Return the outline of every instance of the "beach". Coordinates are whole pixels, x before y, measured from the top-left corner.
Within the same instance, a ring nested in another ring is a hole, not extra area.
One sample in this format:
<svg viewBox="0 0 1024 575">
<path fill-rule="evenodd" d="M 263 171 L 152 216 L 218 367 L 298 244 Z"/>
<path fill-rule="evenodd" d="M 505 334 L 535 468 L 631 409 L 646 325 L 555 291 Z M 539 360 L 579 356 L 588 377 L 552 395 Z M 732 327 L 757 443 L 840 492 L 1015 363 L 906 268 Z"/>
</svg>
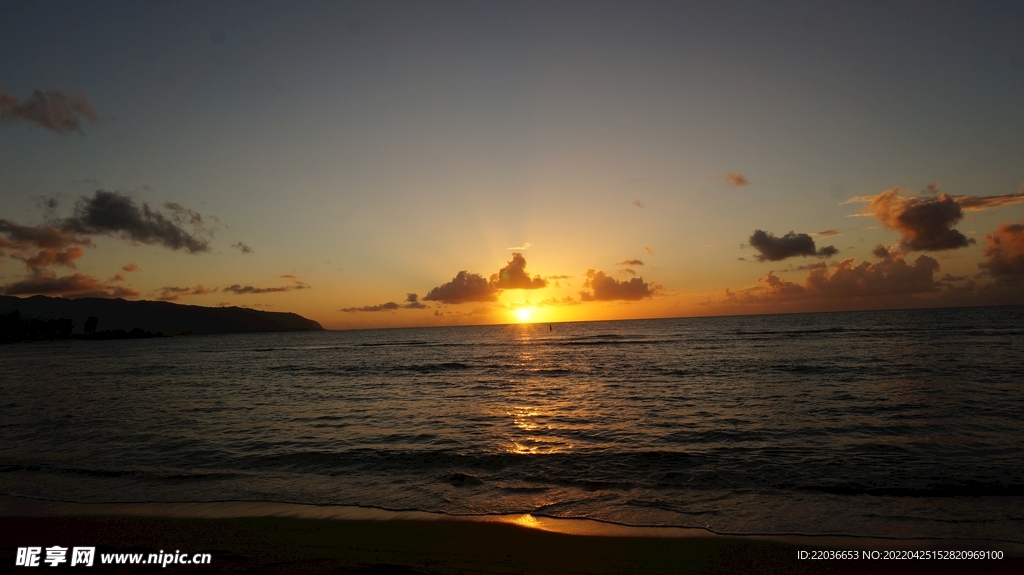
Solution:
<svg viewBox="0 0 1024 575">
<path fill-rule="evenodd" d="M 27 573 L 35 569 L 13 565 L 18 546 L 96 547 L 96 563 L 88 571 L 122 573 L 162 571 L 302 574 L 325 573 L 892 573 L 1018 573 L 1024 566 L 1024 545 L 1004 542 L 957 540 L 913 540 L 841 537 L 757 536 L 724 536 L 697 529 L 629 527 L 586 520 L 560 520 L 526 515 L 454 517 L 420 512 L 390 512 L 373 509 L 260 503 L 75 504 L 6 497 L 0 498 L 0 515 L 7 527 L 1 551 L 4 573 Z M 941 550 L 1002 551 L 1003 559 L 973 560 L 798 559 L 799 552 L 831 551 L 897 553 Z M 201 565 L 100 565 L 104 554 L 174 554 L 210 554 L 210 563 Z"/>
</svg>

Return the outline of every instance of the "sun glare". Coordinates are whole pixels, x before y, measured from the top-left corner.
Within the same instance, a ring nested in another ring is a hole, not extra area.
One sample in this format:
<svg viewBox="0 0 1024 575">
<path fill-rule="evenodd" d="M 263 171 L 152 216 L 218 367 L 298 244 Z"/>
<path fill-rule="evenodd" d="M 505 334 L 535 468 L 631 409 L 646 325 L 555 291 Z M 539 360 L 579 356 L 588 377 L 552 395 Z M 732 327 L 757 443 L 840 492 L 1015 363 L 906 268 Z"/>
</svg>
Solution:
<svg viewBox="0 0 1024 575">
<path fill-rule="evenodd" d="M 523 307 L 515 310 L 515 314 L 519 322 L 529 322 L 531 318 L 532 314 L 532 307 Z"/>
</svg>

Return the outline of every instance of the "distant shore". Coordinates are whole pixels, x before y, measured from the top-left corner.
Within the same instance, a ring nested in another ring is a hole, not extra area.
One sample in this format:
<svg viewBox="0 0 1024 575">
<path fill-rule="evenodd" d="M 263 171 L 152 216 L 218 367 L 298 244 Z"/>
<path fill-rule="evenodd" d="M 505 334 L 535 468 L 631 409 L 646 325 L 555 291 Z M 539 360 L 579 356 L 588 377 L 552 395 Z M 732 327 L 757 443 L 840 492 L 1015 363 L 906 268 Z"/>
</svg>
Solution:
<svg viewBox="0 0 1024 575">
<path fill-rule="evenodd" d="M 420 512 L 392 512 L 366 508 L 237 502 L 201 503 L 80 504 L 0 496 L 0 516 L 9 527 L 0 550 L 5 572 L 20 573 L 25 567 L 13 567 L 18 546 L 97 546 L 95 568 L 120 573 L 153 570 L 151 566 L 99 565 L 101 555 L 113 553 L 210 553 L 210 565 L 167 565 L 167 570 L 296 574 L 317 573 L 906 573 L 1020 573 L 1024 567 L 1024 544 L 984 541 L 782 536 L 724 536 L 698 529 L 630 527 L 585 520 L 564 520 L 524 515 L 456 517 Z M 800 560 L 797 554 L 822 550 L 869 551 L 982 550 L 1003 552 L 1002 560 Z"/>
</svg>

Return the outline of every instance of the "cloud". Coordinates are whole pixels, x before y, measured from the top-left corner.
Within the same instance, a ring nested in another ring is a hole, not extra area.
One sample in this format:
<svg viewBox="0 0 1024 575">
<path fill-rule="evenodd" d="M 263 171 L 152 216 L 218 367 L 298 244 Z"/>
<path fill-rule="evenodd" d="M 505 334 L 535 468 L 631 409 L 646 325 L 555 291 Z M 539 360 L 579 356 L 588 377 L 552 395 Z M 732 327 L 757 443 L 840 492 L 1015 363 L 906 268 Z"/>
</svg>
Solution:
<svg viewBox="0 0 1024 575">
<path fill-rule="evenodd" d="M 110 298 L 122 297 L 127 298 L 135 298 L 139 296 L 138 292 L 130 288 L 110 285 L 102 282 L 91 276 L 80 273 L 59 277 L 55 273 L 48 271 L 36 271 L 23 280 L 0 288 L 5 295 L 40 295 L 61 296 L 71 298 L 89 297 Z"/>
<path fill-rule="evenodd" d="M 938 251 L 955 249 L 968 246 L 976 241 L 972 238 L 968 238 L 952 227 L 963 218 L 963 209 L 953 196 L 946 194 L 923 196 L 901 196 L 902 188 L 894 188 L 869 197 L 857 197 L 850 201 L 865 201 L 869 204 L 861 210 L 861 215 L 872 215 L 886 228 L 897 231 L 901 234 L 900 247 L 907 251 Z"/>
<path fill-rule="evenodd" d="M 607 275 L 600 270 L 588 269 L 586 274 L 587 278 L 582 287 L 592 289 L 593 293 L 582 291 L 580 295 L 582 301 L 613 301 L 617 300 L 634 301 L 652 297 L 655 289 L 655 285 L 644 282 L 642 277 L 633 278 L 627 281 L 620 281 Z"/>
<path fill-rule="evenodd" d="M 790 257 L 801 256 L 829 257 L 834 255 L 840 251 L 833 246 L 828 246 L 818 249 L 810 235 L 803 233 L 798 234 L 792 231 L 780 238 L 770 233 L 758 229 L 749 238 L 749 245 L 759 251 L 759 255 L 755 256 L 758 261 L 779 261 Z"/>
<path fill-rule="evenodd" d="M 887 259 L 893 257 L 893 255 L 890 251 L 889 248 L 883 245 L 878 245 L 872 250 L 872 254 L 876 257 L 880 259 Z"/>
<path fill-rule="evenodd" d="M 252 252 L 252 248 L 240 241 L 231 244 L 231 247 L 239 250 L 243 254 L 248 254 Z"/>
<path fill-rule="evenodd" d="M 61 90 L 43 92 L 37 89 L 22 102 L 16 96 L 0 92 L 0 123 L 14 123 L 23 121 L 38 125 L 59 134 L 81 133 L 82 120 L 87 120 L 94 123 L 100 120 L 99 115 L 92 104 L 84 93 L 73 96 Z"/>
<path fill-rule="evenodd" d="M 187 287 L 163 287 L 160 291 L 159 299 L 165 301 L 177 301 L 181 296 L 202 295 L 218 292 L 217 288 L 209 289 L 200 284 L 193 288 Z"/>
<path fill-rule="evenodd" d="M 842 232 L 840 231 L 842 230 L 830 229 L 811 234 L 814 235 L 824 237 L 830 237 L 838 235 Z"/>
<path fill-rule="evenodd" d="M 69 246 L 89 244 L 91 243 L 89 238 L 76 235 L 74 232 L 64 230 L 51 226 L 23 226 L 0 218 L 0 234 L 6 236 L 8 243 L 4 247 L 14 246 L 46 248 L 64 248 Z"/>
<path fill-rule="evenodd" d="M 886 228 L 901 232 L 900 248 L 907 251 L 939 251 L 963 248 L 976 242 L 952 227 L 963 218 L 964 212 L 977 211 L 1024 203 L 1024 193 L 1008 194 L 996 196 L 955 196 L 940 192 L 937 182 L 926 187 L 924 196 L 902 195 L 907 189 L 899 187 L 884 191 L 874 196 L 858 196 L 843 203 L 868 203 L 858 214 L 873 216 Z"/>
<path fill-rule="evenodd" d="M 719 177 L 723 180 L 731 187 L 742 187 L 750 184 L 749 180 L 743 175 L 739 173 L 734 173 L 730 172 L 722 175 Z"/>
<path fill-rule="evenodd" d="M 539 276 L 530 277 L 528 273 L 525 271 L 526 261 L 522 254 L 517 252 L 512 252 L 512 258 L 505 267 L 500 269 L 498 273 L 491 275 L 490 282 L 493 288 L 498 290 L 507 289 L 539 289 L 547 286 L 547 282 Z"/>
<path fill-rule="evenodd" d="M 993 233 L 986 235 L 986 247 L 984 254 L 987 260 L 978 264 L 983 271 L 992 276 L 1000 283 L 1011 283 L 1024 282 L 1024 219 L 1018 224 L 1005 224 L 998 227 Z"/>
<path fill-rule="evenodd" d="M 220 291 L 234 293 L 238 295 L 274 293 L 285 292 L 304 289 L 311 289 L 308 285 L 300 283 L 296 285 L 265 288 L 258 288 L 250 285 L 244 286 L 236 284 L 224 288 Z"/>
<path fill-rule="evenodd" d="M 402 307 L 406 309 L 423 309 L 427 308 L 427 306 L 418 301 L 418 295 L 415 293 L 408 293 L 406 299 L 406 303 Z"/>
<path fill-rule="evenodd" d="M 551 280 L 571 279 L 575 276 L 565 275 L 554 275 L 552 276 L 547 276 L 546 279 Z"/>
<path fill-rule="evenodd" d="M 74 268 L 76 267 L 74 260 L 81 258 L 84 254 L 82 248 L 77 246 L 72 246 L 62 250 L 58 249 L 44 249 L 29 257 L 25 257 L 13 256 L 17 259 L 23 260 L 28 268 L 32 270 L 38 269 L 55 265 L 59 265 Z"/>
<path fill-rule="evenodd" d="M 529 242 L 525 242 L 522 246 L 519 246 L 506 248 L 506 250 L 525 250 L 532 246 L 533 244 Z"/>
<path fill-rule="evenodd" d="M 645 252 L 649 255 L 653 255 L 654 254 L 654 250 L 652 248 L 645 246 L 644 248 Z"/>
<path fill-rule="evenodd" d="M 635 270 L 634 270 L 630 268 L 621 268 L 618 273 L 622 274 L 626 274 L 635 276 L 636 274 Z"/>
<path fill-rule="evenodd" d="M 628 259 L 617 263 L 614 265 L 627 265 L 640 266 L 645 265 L 644 262 L 638 259 Z"/>
<path fill-rule="evenodd" d="M 633 205 L 640 208 L 645 208 L 644 203 L 642 198 L 638 197 L 633 200 Z"/>
<path fill-rule="evenodd" d="M 457 304 L 469 302 L 492 302 L 497 300 L 498 292 L 483 276 L 463 270 L 459 272 L 451 281 L 431 289 L 422 299 L 426 301 L 438 301 L 448 304 Z"/>
<path fill-rule="evenodd" d="M 347 308 L 343 308 L 339 311 L 351 313 L 356 312 L 370 312 L 391 311 L 401 309 L 400 305 L 394 302 L 388 302 L 386 303 L 373 306 L 368 306 Z"/>
<path fill-rule="evenodd" d="M 414 293 L 408 293 L 404 304 L 399 304 L 393 301 L 382 304 L 370 306 L 343 308 L 338 311 L 351 313 L 356 312 L 369 312 L 392 311 L 402 309 L 425 309 L 429 307 L 418 301 L 418 296 Z"/>
<path fill-rule="evenodd" d="M 30 271 L 53 265 L 59 265 L 76 268 L 74 261 L 83 256 L 82 245 L 91 245 L 91 240 L 87 237 L 81 237 L 72 232 L 65 231 L 52 226 L 23 226 L 0 218 L 0 248 L 5 249 L 13 258 L 23 261 Z"/>
<path fill-rule="evenodd" d="M 74 216 L 63 220 L 61 228 L 65 230 L 80 233 L 117 234 L 127 239 L 147 244 L 158 244 L 173 250 L 183 249 L 191 253 L 209 252 L 208 241 L 182 228 L 181 224 L 187 222 L 197 225 L 202 222 L 199 214 L 172 204 L 167 204 L 171 213 L 169 217 L 152 209 L 144 202 L 139 205 L 128 195 L 98 189 L 92 198 L 82 197 L 76 205 Z"/>
<path fill-rule="evenodd" d="M 128 272 L 132 272 L 136 271 L 140 268 L 137 264 L 133 263 L 129 263 L 122 267 L 122 270 Z"/>
<path fill-rule="evenodd" d="M 729 296 L 734 303 L 756 303 L 824 299 L 873 298 L 935 292 L 941 290 L 941 284 L 933 277 L 939 269 L 939 263 L 930 256 L 921 255 L 911 265 L 902 257 L 888 258 L 874 264 L 864 261 L 855 266 L 853 257 L 837 263 L 830 269 L 826 266 L 810 270 L 802 284 L 786 281 L 769 272 L 766 277 L 757 279 L 760 285 L 733 293 Z"/>
</svg>

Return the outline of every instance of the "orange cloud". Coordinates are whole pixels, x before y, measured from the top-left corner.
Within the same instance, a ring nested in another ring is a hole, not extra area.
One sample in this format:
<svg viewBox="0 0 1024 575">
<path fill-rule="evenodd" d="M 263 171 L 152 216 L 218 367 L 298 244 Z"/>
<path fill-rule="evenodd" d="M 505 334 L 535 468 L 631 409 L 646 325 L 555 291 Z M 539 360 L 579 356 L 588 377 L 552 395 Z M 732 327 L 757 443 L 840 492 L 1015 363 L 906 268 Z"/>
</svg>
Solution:
<svg viewBox="0 0 1024 575">
<path fill-rule="evenodd" d="M 140 268 L 137 264 L 133 263 L 129 263 L 122 267 L 122 270 L 128 272 L 132 272 L 136 271 Z"/>
<path fill-rule="evenodd" d="M 581 301 L 614 301 L 618 300 L 629 301 L 634 301 L 652 297 L 655 289 L 654 285 L 643 281 L 643 277 L 636 277 L 626 281 L 621 281 L 611 277 L 600 270 L 588 269 L 586 274 L 587 279 L 583 285 L 584 288 L 590 288 L 592 292 L 580 291 Z"/>
<path fill-rule="evenodd" d="M 964 212 L 983 210 L 1024 203 L 1024 193 L 1009 194 L 996 196 L 957 196 L 941 193 L 936 182 L 927 187 L 925 196 L 908 196 L 902 195 L 906 188 L 894 188 L 872 196 L 861 196 L 853 198 L 844 203 L 863 202 L 869 204 L 860 210 L 860 215 L 872 215 L 885 227 L 901 233 L 900 248 L 909 251 L 939 251 L 961 248 L 975 243 L 974 238 L 969 238 L 953 227 L 963 218 Z"/>
<path fill-rule="evenodd" d="M 628 259 L 617 263 L 614 265 L 629 265 L 640 266 L 645 265 L 644 262 L 638 259 Z"/>
<path fill-rule="evenodd" d="M 743 175 L 739 173 L 734 173 L 730 172 L 719 177 L 732 187 L 740 187 L 749 185 L 749 180 Z"/>
<path fill-rule="evenodd" d="M 935 292 L 941 291 L 941 284 L 933 277 L 939 269 L 939 263 L 930 256 L 921 255 L 911 265 L 902 257 L 887 258 L 873 264 L 865 261 L 855 266 L 853 258 L 836 263 L 831 269 L 826 266 L 811 269 L 802 284 L 786 281 L 769 272 L 766 277 L 757 279 L 760 285 L 733 293 L 727 289 L 727 297 L 734 303 L 744 304 L 755 303 L 800 301 L 828 299 L 876 298 Z"/>
<path fill-rule="evenodd" d="M 67 276 L 57 277 L 55 273 L 48 271 L 37 271 L 21 281 L 2 287 L 2 291 L 7 295 L 42 295 L 61 296 L 71 298 L 91 297 L 106 298 L 115 298 L 119 297 L 134 298 L 139 296 L 138 292 L 130 288 L 106 284 L 91 276 L 79 273 Z"/>
<path fill-rule="evenodd" d="M 654 254 L 654 250 L 651 248 L 647 246 L 644 247 L 645 252 L 649 255 L 653 255 Z"/>
</svg>

